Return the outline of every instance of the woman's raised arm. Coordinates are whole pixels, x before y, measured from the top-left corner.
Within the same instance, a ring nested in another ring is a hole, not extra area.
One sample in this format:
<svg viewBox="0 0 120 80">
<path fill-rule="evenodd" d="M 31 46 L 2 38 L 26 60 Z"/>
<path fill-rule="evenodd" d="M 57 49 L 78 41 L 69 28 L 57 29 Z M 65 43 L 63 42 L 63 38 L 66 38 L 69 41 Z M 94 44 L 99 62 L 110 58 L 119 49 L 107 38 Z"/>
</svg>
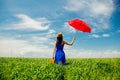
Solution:
<svg viewBox="0 0 120 80">
<path fill-rule="evenodd" d="M 74 43 L 76 39 L 77 30 L 71 42 L 70 43 L 65 41 L 64 40 L 64 44 L 72 46 Z"/>
</svg>

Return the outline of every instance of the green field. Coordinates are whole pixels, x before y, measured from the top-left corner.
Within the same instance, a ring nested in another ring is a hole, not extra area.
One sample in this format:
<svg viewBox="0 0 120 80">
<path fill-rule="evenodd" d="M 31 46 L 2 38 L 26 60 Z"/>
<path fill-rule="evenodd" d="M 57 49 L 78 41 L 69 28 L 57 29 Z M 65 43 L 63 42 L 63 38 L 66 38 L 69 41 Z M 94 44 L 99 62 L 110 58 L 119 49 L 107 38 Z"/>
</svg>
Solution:
<svg viewBox="0 0 120 80">
<path fill-rule="evenodd" d="M 88 58 L 82 59 L 76 58 L 67 59 L 67 64 L 65 65 L 59 65 L 50 63 L 50 59 L 48 58 L 7 58 L 1 57 L 0 60 L 0 80 L 120 80 L 120 58 L 96 58 L 86 59 Z"/>
</svg>

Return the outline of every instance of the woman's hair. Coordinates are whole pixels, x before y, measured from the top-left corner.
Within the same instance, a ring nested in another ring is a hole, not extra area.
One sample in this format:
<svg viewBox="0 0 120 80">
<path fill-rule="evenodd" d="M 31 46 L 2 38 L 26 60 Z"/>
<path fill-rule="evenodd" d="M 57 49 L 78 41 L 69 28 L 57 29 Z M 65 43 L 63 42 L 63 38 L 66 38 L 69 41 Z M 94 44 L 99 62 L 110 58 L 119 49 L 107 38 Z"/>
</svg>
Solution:
<svg viewBox="0 0 120 80">
<path fill-rule="evenodd" d="M 60 31 L 57 35 L 57 42 L 58 44 L 62 44 L 63 39 L 63 35 Z"/>
</svg>

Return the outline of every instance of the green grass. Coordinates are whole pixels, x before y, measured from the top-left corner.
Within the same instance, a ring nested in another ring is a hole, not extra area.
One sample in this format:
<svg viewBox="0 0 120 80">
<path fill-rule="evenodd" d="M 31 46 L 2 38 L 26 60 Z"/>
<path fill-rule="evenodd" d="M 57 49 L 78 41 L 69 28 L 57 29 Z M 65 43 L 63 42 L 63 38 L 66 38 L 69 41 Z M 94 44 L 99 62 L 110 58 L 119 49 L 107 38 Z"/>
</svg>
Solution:
<svg viewBox="0 0 120 80">
<path fill-rule="evenodd" d="M 102 58 L 86 59 L 78 59 L 80 58 L 67 59 L 67 64 L 65 65 L 58 65 L 50 63 L 50 59 L 46 58 L 7 58 L 1 57 L 0 60 L 0 80 L 120 80 L 120 58 Z"/>
</svg>

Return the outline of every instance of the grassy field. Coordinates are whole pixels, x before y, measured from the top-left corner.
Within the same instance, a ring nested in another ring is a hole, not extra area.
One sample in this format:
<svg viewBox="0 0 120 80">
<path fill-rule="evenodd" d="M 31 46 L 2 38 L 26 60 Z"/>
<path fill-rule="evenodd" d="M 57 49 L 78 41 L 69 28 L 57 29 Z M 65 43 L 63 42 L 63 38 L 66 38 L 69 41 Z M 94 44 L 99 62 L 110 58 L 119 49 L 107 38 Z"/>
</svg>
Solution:
<svg viewBox="0 0 120 80">
<path fill-rule="evenodd" d="M 91 59 L 74 59 L 76 58 L 71 59 L 67 59 L 67 64 L 65 65 L 59 65 L 50 63 L 50 59 L 46 58 L 7 58 L 1 57 L 0 60 L 0 80 L 120 80 L 120 58 L 105 58 L 97 59 L 99 58 Z"/>
</svg>

